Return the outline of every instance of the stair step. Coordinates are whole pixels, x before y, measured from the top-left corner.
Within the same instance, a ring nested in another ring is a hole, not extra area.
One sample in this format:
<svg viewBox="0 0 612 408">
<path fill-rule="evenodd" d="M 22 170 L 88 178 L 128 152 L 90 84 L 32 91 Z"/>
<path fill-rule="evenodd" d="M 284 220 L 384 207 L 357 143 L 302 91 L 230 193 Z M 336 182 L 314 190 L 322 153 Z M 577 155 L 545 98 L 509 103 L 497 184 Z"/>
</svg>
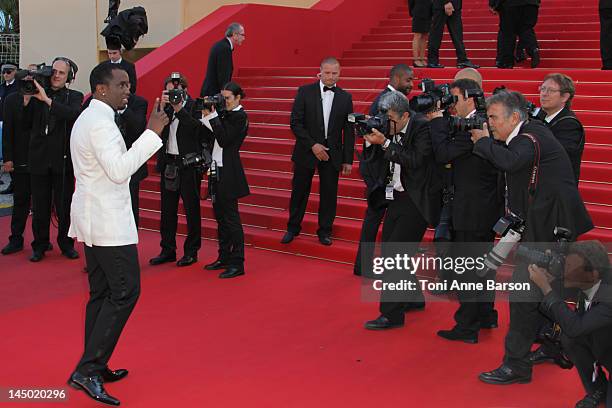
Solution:
<svg viewBox="0 0 612 408">
<path fill-rule="evenodd" d="M 599 39 L 593 39 L 587 40 L 585 39 L 571 39 L 566 40 L 552 39 L 544 40 L 538 38 L 538 42 L 541 49 L 599 49 Z M 412 39 L 400 39 L 383 41 L 376 38 L 368 38 L 353 45 L 353 49 L 412 49 Z M 483 48 L 487 49 L 496 47 L 497 42 L 494 35 L 486 39 L 478 40 L 464 40 L 465 45 L 468 50 L 471 49 Z M 442 40 L 442 48 L 448 48 L 453 47 L 451 39 Z"/>
<path fill-rule="evenodd" d="M 412 50 L 408 48 L 388 49 L 369 48 L 365 49 L 348 50 L 343 53 L 341 60 L 350 59 L 358 59 L 362 60 L 371 59 L 383 59 L 410 60 L 412 57 Z M 543 61 L 553 58 L 560 58 L 568 60 L 581 59 L 596 59 L 600 57 L 600 52 L 599 47 L 588 49 L 561 49 L 559 46 L 554 48 L 540 48 L 540 56 Z M 471 60 L 495 59 L 496 55 L 495 45 L 491 44 L 488 48 L 473 48 L 466 44 L 466 48 L 467 54 Z M 440 58 L 455 58 L 456 53 L 453 47 L 448 45 L 440 49 Z"/>
<path fill-rule="evenodd" d="M 540 68 L 551 68 L 560 69 L 569 67 L 576 68 L 588 68 L 595 69 L 601 67 L 601 62 L 599 58 L 583 58 L 581 59 L 573 58 L 569 60 L 565 58 L 546 58 L 541 61 Z M 352 66 L 392 66 L 398 63 L 410 61 L 395 58 L 340 58 L 341 65 Z M 494 57 L 492 58 L 472 58 L 471 61 L 483 67 L 494 67 Z M 440 58 L 440 63 L 445 66 L 450 67 L 455 67 L 456 62 L 456 58 Z M 527 65 L 525 64 L 522 66 L 527 70 Z M 515 69 L 520 68 L 515 66 Z"/>
<path fill-rule="evenodd" d="M 582 31 L 564 32 L 566 31 L 554 32 L 545 31 L 537 33 L 537 37 L 538 41 L 545 40 L 545 41 L 564 40 L 588 40 L 599 41 L 599 30 L 593 30 L 593 27 L 586 28 Z M 409 31 L 398 33 L 381 33 L 377 27 L 371 33 L 367 34 L 362 37 L 362 41 L 412 41 L 414 34 Z M 480 40 L 491 40 L 496 41 L 497 27 L 489 31 L 481 30 L 474 32 L 464 33 L 464 42 Z M 443 36 L 443 42 L 448 41 L 447 36 Z"/>
</svg>

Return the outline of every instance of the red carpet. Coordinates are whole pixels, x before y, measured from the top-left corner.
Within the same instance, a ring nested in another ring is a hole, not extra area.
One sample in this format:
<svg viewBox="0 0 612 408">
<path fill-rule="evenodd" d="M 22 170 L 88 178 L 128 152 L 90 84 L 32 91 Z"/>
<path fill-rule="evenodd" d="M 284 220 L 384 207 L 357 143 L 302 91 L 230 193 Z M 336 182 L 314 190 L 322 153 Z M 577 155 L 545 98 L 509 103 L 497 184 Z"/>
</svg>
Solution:
<svg viewBox="0 0 612 408">
<path fill-rule="evenodd" d="M 532 384 L 502 387 L 484 385 L 475 378 L 480 371 L 494 368 L 500 363 L 508 310 L 505 301 L 499 305 L 501 329 L 482 332 L 479 345 L 453 344 L 436 337 L 435 330 L 451 327 L 454 303 L 429 303 L 426 311 L 408 314 L 406 327 L 388 332 L 373 332 L 362 329 L 363 321 L 377 316 L 377 305 L 360 301 L 360 281 L 352 276 L 349 266 L 247 248 L 247 276 L 228 281 L 218 280 L 215 273 L 202 270 L 202 263 L 214 258 L 217 242 L 204 241 L 199 264 L 182 269 L 171 266 L 149 267 L 147 259 L 158 252 L 159 234 L 141 230 L 142 295 L 110 364 L 131 369 L 128 378 L 107 388 L 128 407 L 367 407 L 379 406 L 426 407 L 503 407 L 548 408 L 571 407 L 583 394 L 576 372 L 562 370 L 550 365 L 536 367 Z M 14 255 L 0 257 L 0 346 L 1 354 L 0 387 L 63 387 L 81 352 L 84 308 L 87 298 L 86 275 L 80 271 L 84 261 L 68 261 L 53 250 L 39 265 L 28 262 L 30 250 Z M 68 403 L 0 403 L 0 406 L 29 407 L 100 407 L 81 393 L 70 390 Z M 9 217 L 0 218 L 0 238 L 8 235 Z"/>
</svg>

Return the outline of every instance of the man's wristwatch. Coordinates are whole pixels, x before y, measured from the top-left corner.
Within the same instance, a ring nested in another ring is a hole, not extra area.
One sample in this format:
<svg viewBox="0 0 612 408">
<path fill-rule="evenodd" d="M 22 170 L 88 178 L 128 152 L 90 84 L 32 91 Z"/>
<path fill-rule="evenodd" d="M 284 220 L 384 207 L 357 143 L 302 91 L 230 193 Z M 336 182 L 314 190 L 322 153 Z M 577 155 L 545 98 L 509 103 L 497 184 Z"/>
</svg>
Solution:
<svg viewBox="0 0 612 408">
<path fill-rule="evenodd" d="M 386 139 L 384 143 L 381 146 L 383 150 L 386 150 L 391 143 L 391 140 L 390 139 Z"/>
</svg>

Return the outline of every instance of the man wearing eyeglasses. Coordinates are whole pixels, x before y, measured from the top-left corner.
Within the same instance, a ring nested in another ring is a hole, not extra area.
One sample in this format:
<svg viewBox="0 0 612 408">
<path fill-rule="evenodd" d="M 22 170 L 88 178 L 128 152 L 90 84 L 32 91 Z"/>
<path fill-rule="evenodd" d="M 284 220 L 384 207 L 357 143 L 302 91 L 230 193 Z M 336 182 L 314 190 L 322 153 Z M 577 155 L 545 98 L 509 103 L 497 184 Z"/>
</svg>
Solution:
<svg viewBox="0 0 612 408">
<path fill-rule="evenodd" d="M 577 184 L 579 180 L 581 159 L 584 150 L 585 138 L 585 134 L 583 126 L 571 109 L 571 102 L 575 94 L 575 88 L 573 80 L 569 76 L 559 73 L 551 73 L 545 77 L 541 86 L 539 87 L 541 108 L 535 113 L 536 117 L 544 122 L 564 148 L 570 159 Z"/>
<path fill-rule="evenodd" d="M 219 94 L 224 85 L 231 81 L 233 72 L 233 60 L 232 55 L 236 46 L 240 46 L 245 39 L 245 29 L 240 23 L 234 22 L 229 25 L 223 39 L 214 44 L 210 51 L 208 61 L 206 75 L 201 90 L 201 96 L 211 96 Z"/>
<path fill-rule="evenodd" d="M 0 132 L 3 127 L 3 115 L 5 99 L 8 95 L 18 91 L 18 84 L 15 80 L 17 65 L 11 62 L 7 62 L 1 66 L 2 77 L 4 82 L 0 86 Z M 0 192 L 0 194 L 11 194 L 13 191 L 13 183 L 11 179 L 11 182 L 7 188 Z M 3 149 L 0 149 L 0 159 L 5 159 L 5 155 L 3 153 Z M 2 147 L 4 143 L 0 143 L 0 147 Z"/>
</svg>

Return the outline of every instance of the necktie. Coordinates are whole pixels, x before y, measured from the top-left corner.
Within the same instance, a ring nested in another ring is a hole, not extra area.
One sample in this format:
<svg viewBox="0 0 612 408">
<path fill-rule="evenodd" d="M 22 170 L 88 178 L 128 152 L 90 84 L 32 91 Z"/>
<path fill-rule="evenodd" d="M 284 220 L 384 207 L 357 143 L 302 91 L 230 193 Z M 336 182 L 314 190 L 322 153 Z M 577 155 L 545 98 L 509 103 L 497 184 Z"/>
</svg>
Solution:
<svg viewBox="0 0 612 408">
<path fill-rule="evenodd" d="M 125 136 L 125 125 L 121 115 L 117 112 L 115 112 L 115 122 L 117 125 L 122 135 Z"/>
<path fill-rule="evenodd" d="M 325 92 L 330 91 L 335 93 L 335 87 L 330 87 L 324 86 L 323 88 L 323 92 Z"/>
</svg>

